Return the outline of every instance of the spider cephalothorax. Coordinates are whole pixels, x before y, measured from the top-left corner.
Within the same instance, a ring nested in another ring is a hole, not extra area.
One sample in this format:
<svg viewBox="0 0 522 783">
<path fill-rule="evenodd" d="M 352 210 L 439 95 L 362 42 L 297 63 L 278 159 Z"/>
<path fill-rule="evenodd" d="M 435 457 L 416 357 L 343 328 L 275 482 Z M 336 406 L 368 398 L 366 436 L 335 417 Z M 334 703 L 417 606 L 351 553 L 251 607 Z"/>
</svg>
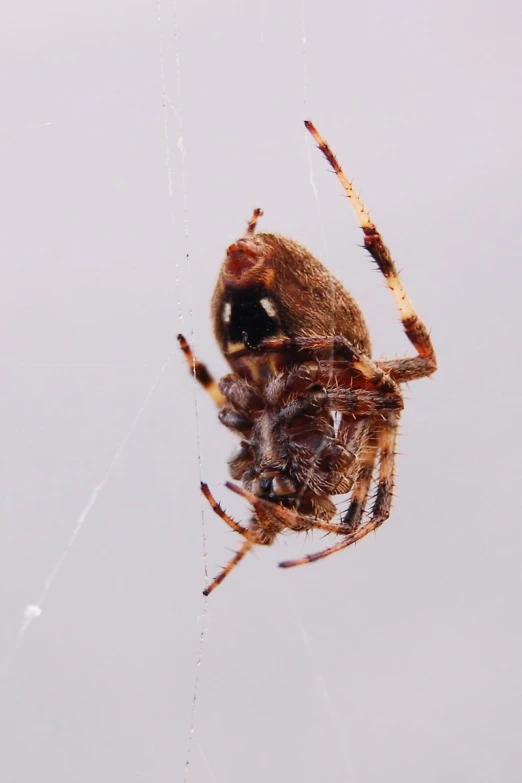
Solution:
<svg viewBox="0 0 522 783">
<path fill-rule="evenodd" d="M 368 329 L 357 303 L 336 278 L 302 246 L 281 236 L 254 232 L 262 210 L 255 210 L 244 235 L 228 248 L 212 298 L 212 317 L 217 340 L 233 371 L 217 384 L 204 365 L 197 361 L 182 335 L 179 340 L 193 373 L 218 404 L 220 421 L 242 438 L 238 449 L 229 461 L 230 476 L 242 482 L 242 487 L 228 483 L 229 488 L 246 498 L 252 506 L 251 522 L 245 528 L 226 514 L 203 483 L 202 490 L 215 512 L 246 540 L 233 558 L 204 592 L 209 594 L 255 544 L 270 544 L 280 532 L 318 529 L 342 536 L 339 542 L 318 553 L 280 564 L 285 568 L 317 560 L 350 545 L 381 525 L 389 515 L 393 492 L 395 448 L 398 420 L 404 403 L 399 384 L 432 374 L 437 366 L 428 332 L 405 292 L 388 249 L 330 149 L 311 123 L 304 123 L 335 170 L 354 207 L 365 236 L 365 246 L 383 274 L 392 293 L 406 333 L 418 353 L 416 357 L 377 362 L 372 360 Z M 350 493 L 349 506 L 336 523 L 331 521 L 338 510 L 331 497 Z M 373 480 L 376 484 L 375 498 L 367 519 L 364 515 Z"/>
</svg>

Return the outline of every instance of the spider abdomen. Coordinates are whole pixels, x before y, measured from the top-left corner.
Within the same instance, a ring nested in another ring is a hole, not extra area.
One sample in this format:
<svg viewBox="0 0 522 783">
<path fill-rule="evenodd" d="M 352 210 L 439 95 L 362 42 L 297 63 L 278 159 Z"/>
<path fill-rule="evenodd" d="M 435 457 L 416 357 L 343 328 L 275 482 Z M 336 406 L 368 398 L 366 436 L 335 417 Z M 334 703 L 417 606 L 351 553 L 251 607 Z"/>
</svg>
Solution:
<svg viewBox="0 0 522 783">
<path fill-rule="evenodd" d="M 334 329 L 355 347 L 369 355 L 371 349 L 369 334 L 362 312 L 352 296 L 332 274 L 305 248 L 292 240 L 273 234 L 261 233 L 241 238 L 228 248 L 212 298 L 212 314 L 215 334 L 222 351 L 232 367 L 240 376 L 249 378 L 257 384 L 264 384 L 270 375 L 296 363 L 297 357 L 293 353 L 269 354 L 257 350 L 261 342 L 268 338 L 289 338 L 331 335 Z"/>
</svg>

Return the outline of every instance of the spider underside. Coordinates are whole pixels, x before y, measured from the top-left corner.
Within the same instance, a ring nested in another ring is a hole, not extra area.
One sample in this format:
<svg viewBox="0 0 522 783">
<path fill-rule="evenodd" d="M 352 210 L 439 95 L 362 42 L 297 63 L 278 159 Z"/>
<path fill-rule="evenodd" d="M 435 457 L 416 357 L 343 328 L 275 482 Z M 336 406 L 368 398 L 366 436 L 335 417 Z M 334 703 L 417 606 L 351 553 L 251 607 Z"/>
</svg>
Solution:
<svg viewBox="0 0 522 783">
<path fill-rule="evenodd" d="M 204 483 L 201 490 L 216 514 L 244 539 L 241 547 L 203 593 L 209 595 L 255 544 L 271 545 L 278 534 L 287 531 L 320 530 L 340 536 L 340 540 L 322 551 L 279 564 L 285 568 L 313 562 L 348 547 L 382 525 L 389 515 L 393 496 L 396 437 L 403 401 L 400 384 L 433 374 L 437 363 L 427 328 L 417 314 L 401 282 L 393 260 L 370 216 L 325 141 L 310 122 L 304 123 L 336 173 L 356 213 L 364 235 L 364 245 L 382 273 L 391 292 L 407 336 L 416 351 L 417 356 L 374 362 L 367 328 L 356 302 L 334 277 L 300 245 L 278 235 L 254 233 L 262 210 L 255 209 L 244 236 L 228 248 L 212 302 L 215 335 L 233 371 L 217 383 L 204 364 L 197 361 L 182 334 L 177 338 L 194 375 L 218 405 L 220 422 L 240 436 L 240 447 L 229 461 L 230 475 L 243 486 L 227 482 L 227 487 L 246 499 L 253 509 L 249 524 L 243 527 L 224 511 Z M 331 497 L 350 493 L 349 505 L 337 522 L 332 521 L 338 510 Z M 376 489 L 369 513 L 365 516 L 373 481 Z"/>
</svg>

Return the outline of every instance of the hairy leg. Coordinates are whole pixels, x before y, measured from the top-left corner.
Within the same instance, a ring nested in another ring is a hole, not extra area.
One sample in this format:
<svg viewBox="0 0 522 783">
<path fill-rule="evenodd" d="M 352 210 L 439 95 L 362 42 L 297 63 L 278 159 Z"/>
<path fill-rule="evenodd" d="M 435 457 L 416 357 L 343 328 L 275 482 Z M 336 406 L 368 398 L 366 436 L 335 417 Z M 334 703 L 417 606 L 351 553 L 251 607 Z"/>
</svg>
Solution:
<svg viewBox="0 0 522 783">
<path fill-rule="evenodd" d="M 205 365 L 196 359 L 190 346 L 183 335 L 179 334 L 177 338 L 191 372 L 196 379 L 209 394 L 217 405 L 221 407 L 225 404 L 226 400 L 219 387 L 216 381 Z"/>
<path fill-rule="evenodd" d="M 256 534 L 255 532 L 237 523 L 231 516 L 226 513 L 219 503 L 213 496 L 210 491 L 207 484 L 201 482 L 201 490 L 212 509 L 230 528 L 254 543 L 263 543 Z"/>
<path fill-rule="evenodd" d="M 306 531 L 312 529 L 319 529 L 329 533 L 346 534 L 346 529 L 342 524 L 329 522 L 313 517 L 300 514 L 298 510 L 290 509 L 274 502 L 261 499 L 245 489 L 230 482 L 224 483 L 230 490 L 243 497 L 251 504 L 262 521 L 267 527 L 272 526 L 273 534 L 272 541 L 276 534 L 286 528 L 298 532 Z"/>
<path fill-rule="evenodd" d="M 203 592 L 203 595 L 208 596 L 226 577 L 243 558 L 254 545 L 253 541 L 246 539 L 240 549 L 236 552 L 234 556 L 225 566 L 220 573 L 209 585 Z"/>
<path fill-rule="evenodd" d="M 430 365 L 426 363 L 425 359 L 421 357 L 404 357 L 402 358 L 375 361 L 376 363 L 387 374 L 398 383 L 405 383 L 431 375 L 434 370 L 430 370 Z"/>
<path fill-rule="evenodd" d="M 372 359 L 354 348 L 347 339 L 341 336 L 327 336 L 323 337 L 294 337 L 268 338 L 260 342 L 256 350 L 263 352 L 294 351 L 308 351 L 315 354 L 329 351 L 334 358 L 341 358 L 356 371 L 377 390 L 384 393 L 392 393 L 400 395 L 399 387 Z"/>
<path fill-rule="evenodd" d="M 246 235 L 250 235 L 254 234 L 256 229 L 257 223 L 259 218 L 263 216 L 263 210 L 259 208 L 255 208 L 253 213 L 247 225 Z"/>
<path fill-rule="evenodd" d="M 318 411 L 325 408 L 346 415 L 359 416 L 375 416 L 390 410 L 402 410 L 404 405 L 401 393 L 393 393 L 385 394 L 375 390 L 362 389 L 355 387 L 347 387 L 331 385 L 305 393 L 283 406 L 277 415 L 278 421 L 283 424 L 290 422 L 295 418 L 304 415 L 313 415 Z"/>
<path fill-rule="evenodd" d="M 327 549 L 293 560 L 284 561 L 279 564 L 283 569 L 313 562 L 331 555 L 357 542 L 383 524 L 389 516 L 393 494 L 394 478 L 395 446 L 398 422 L 397 414 L 391 413 L 386 418 L 386 422 L 382 427 L 379 438 L 379 450 L 380 456 L 377 492 L 371 515 L 367 522 L 359 526 L 340 541 Z M 370 471 L 373 472 L 373 465 Z"/>
<path fill-rule="evenodd" d="M 343 187 L 353 207 L 364 234 L 364 244 L 383 275 L 399 312 L 405 333 L 417 352 L 418 356 L 417 372 L 422 366 L 422 374 L 414 377 L 421 377 L 432 374 L 437 367 L 435 354 L 427 328 L 418 315 L 403 285 L 390 252 L 385 244 L 379 231 L 371 219 L 368 211 L 344 173 L 334 154 L 311 122 L 305 120 L 305 126 L 317 143 L 321 151 L 332 167 Z"/>
</svg>

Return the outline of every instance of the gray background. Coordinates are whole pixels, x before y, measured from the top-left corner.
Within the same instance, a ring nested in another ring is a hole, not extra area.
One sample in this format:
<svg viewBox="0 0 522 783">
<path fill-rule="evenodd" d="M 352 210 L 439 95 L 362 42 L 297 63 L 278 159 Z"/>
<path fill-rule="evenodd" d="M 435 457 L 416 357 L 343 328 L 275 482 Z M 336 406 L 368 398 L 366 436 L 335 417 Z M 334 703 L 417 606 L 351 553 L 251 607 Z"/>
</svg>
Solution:
<svg viewBox="0 0 522 783">
<path fill-rule="evenodd" d="M 520 422 L 520 88 L 520 3 L 511 2 L 259 2 L 177 3 L 149 1 L 4 3 L 0 50 L 2 81 L 0 140 L 2 160 L 1 445 L 0 780 L 10 783 L 287 781 L 519 781 L 521 713 Z M 374 537 L 317 565 L 282 573 L 276 561 L 321 547 L 322 539 L 284 538 L 271 549 L 250 555 L 205 604 L 200 591 L 238 541 L 200 499 L 200 471 L 227 508 L 245 520 L 248 509 L 222 486 L 234 438 L 218 424 L 212 404 L 192 382 L 176 349 L 175 334 L 184 329 L 216 374 L 226 371 L 211 334 L 208 303 L 225 247 L 241 232 L 254 205 L 266 209 L 262 227 L 300 239 L 348 284 L 368 314 L 377 356 L 410 352 L 385 286 L 358 245 L 362 238 L 338 184 L 301 127 L 303 118 L 313 118 L 358 186 L 401 267 L 409 294 L 431 328 L 441 367 L 435 378 L 409 386 L 400 442 L 398 489 L 392 520 Z M 41 617 L 24 622 L 24 608 L 41 602 Z M 198 680 L 192 739 L 189 743 L 196 675 Z"/>
</svg>

